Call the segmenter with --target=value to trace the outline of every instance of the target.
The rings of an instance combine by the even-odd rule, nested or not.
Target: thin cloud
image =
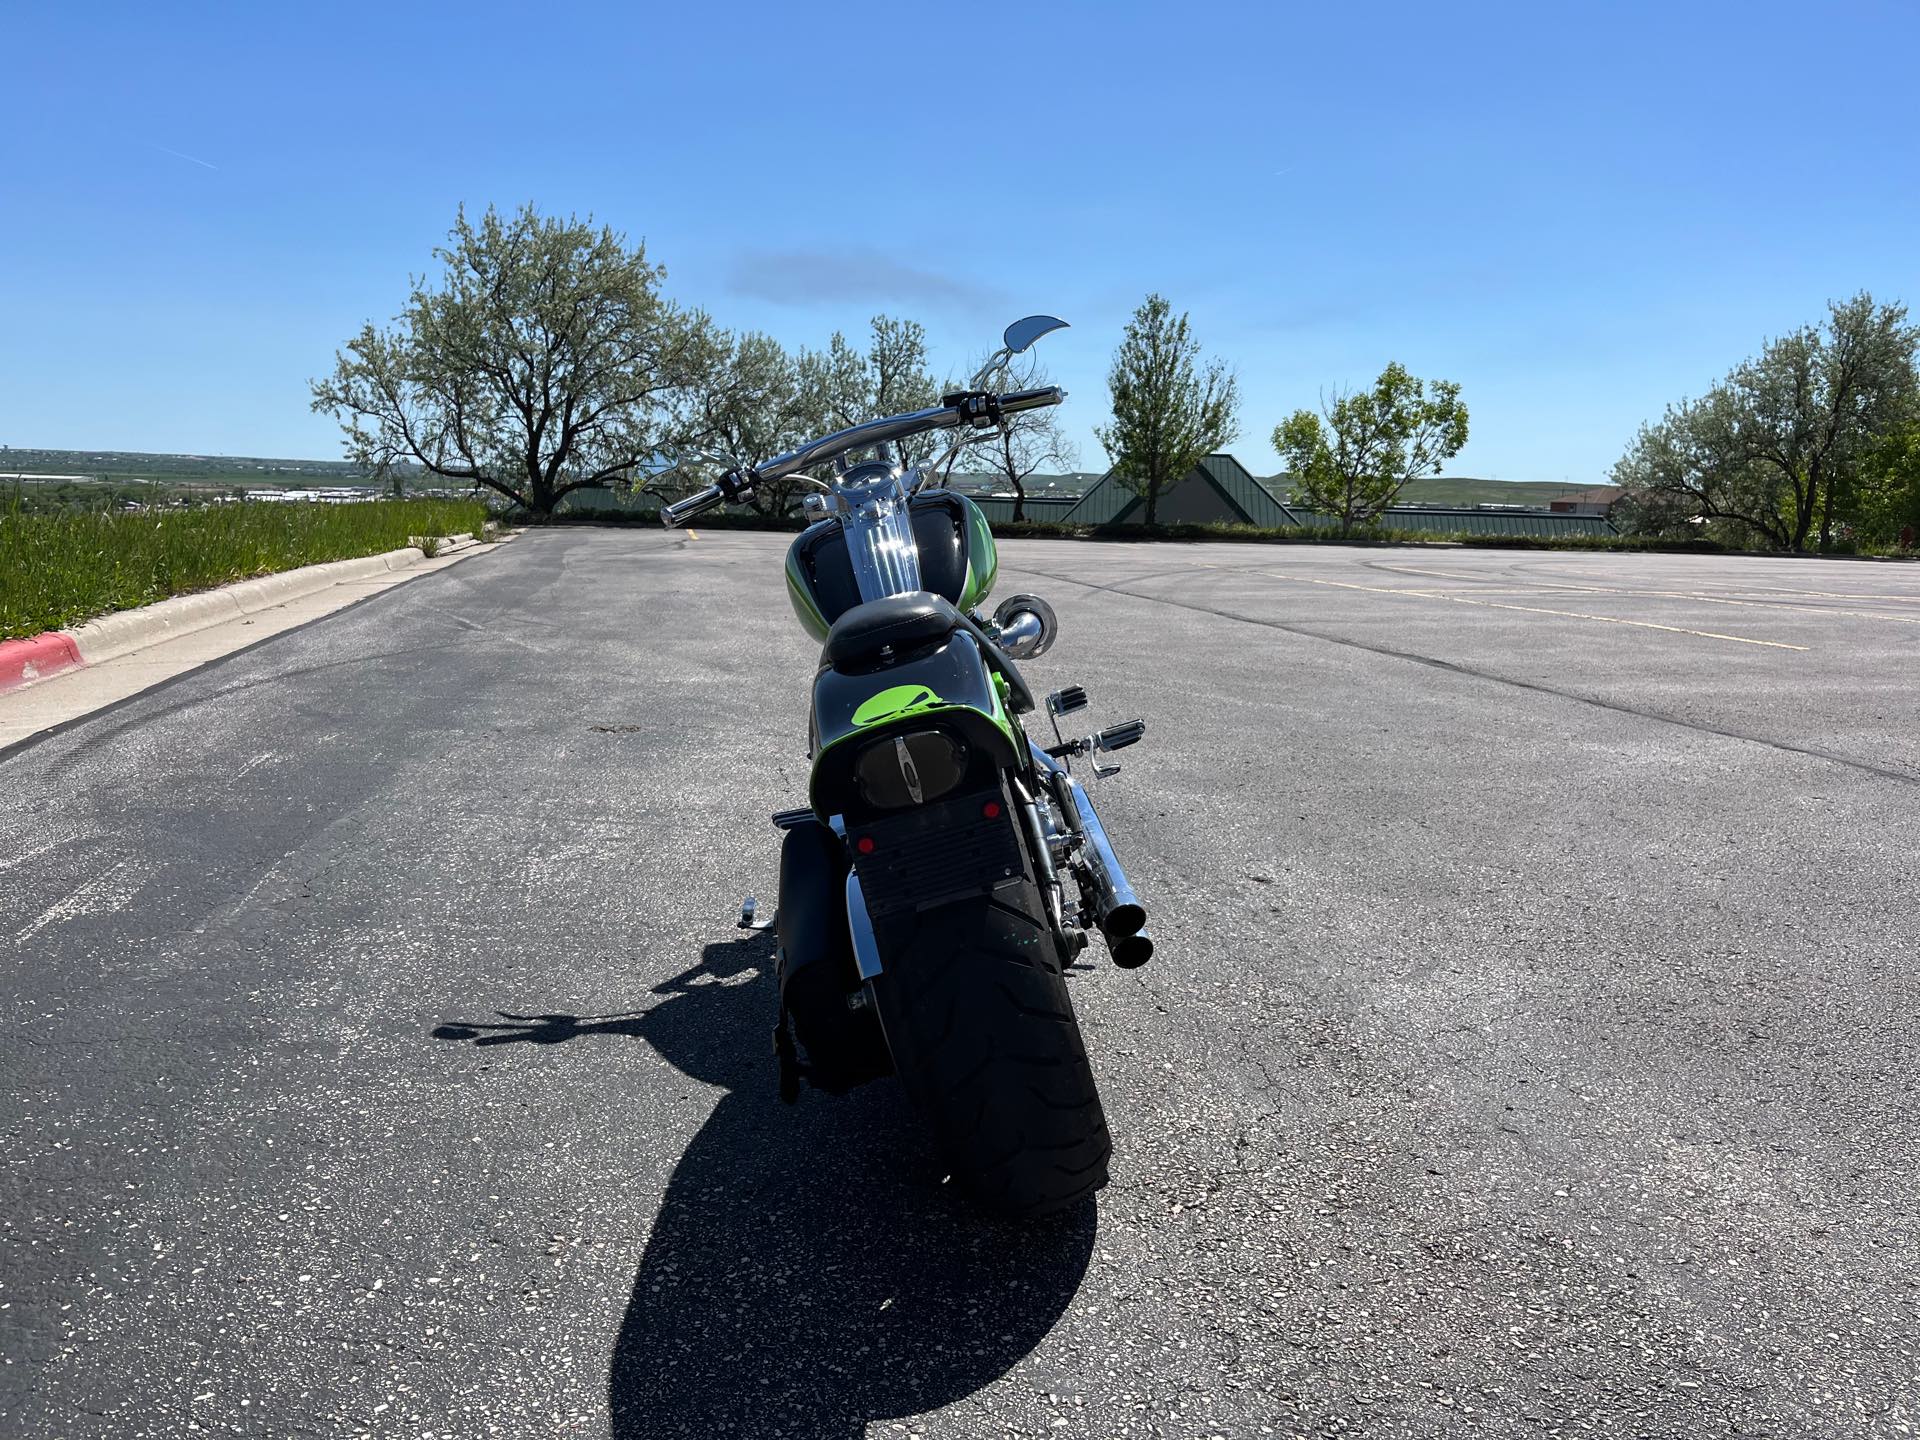
[[[208,169],[217,171],[219,167],[209,162],[149,141],[145,142],[149,147],[168,155],[203,167]]]
[[[737,255],[727,282],[733,294],[785,304],[836,303],[902,303],[969,313],[1003,306],[1006,298],[999,288],[910,266],[869,250],[809,251],[750,250]]]

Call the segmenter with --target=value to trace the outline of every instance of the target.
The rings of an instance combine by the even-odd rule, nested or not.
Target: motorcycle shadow
[[[436,1035],[478,1043],[555,1042],[590,1032],[636,1035],[688,1076],[728,1089],[675,1168],[654,1222],[615,1345],[608,1385],[611,1434],[618,1439],[731,1434],[813,1440],[854,1440],[873,1421],[919,1414],[954,1403],[1002,1377],[1048,1334],[1076,1293],[1090,1261],[1097,1222],[1092,1203],[1039,1223],[1011,1224],[980,1215],[943,1183],[936,1161],[896,1082],[882,1081],[840,1098],[807,1091],[795,1107],[779,1102],[769,1033],[774,1009],[771,936],[707,946],[699,965],[655,988],[666,1000],[637,1015],[585,1019],[561,1015],[514,1017],[504,1026],[443,1026]]]

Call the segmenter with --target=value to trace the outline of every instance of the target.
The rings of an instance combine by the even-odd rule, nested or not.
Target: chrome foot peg
[[[1137,743],[1145,735],[1146,727],[1143,719],[1134,719],[1105,729],[1092,735],[1060,743],[1046,749],[1045,753],[1055,759],[1091,756],[1095,775],[1104,778],[1119,773],[1119,765],[1103,765],[1097,757]]]
[[[776,924],[777,912],[769,913],[764,920],[758,918],[757,902],[754,896],[747,896],[742,902],[737,928],[756,932],[768,930]]]

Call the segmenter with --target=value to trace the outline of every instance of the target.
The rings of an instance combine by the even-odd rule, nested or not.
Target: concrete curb
[[[320,564],[238,582],[210,591],[175,597],[129,611],[113,613],[69,630],[84,663],[94,664],[280,604],[341,583],[408,568],[424,561],[423,551],[408,547],[378,555]]]
[[[0,643],[0,694],[66,670],[102,662],[275,607],[337,585],[407,570],[424,563],[427,557],[420,546],[409,546],[375,555],[313,565],[228,584],[213,590],[174,597],[132,610],[112,613],[71,629]],[[474,547],[480,543],[468,534],[439,539],[435,558]]]

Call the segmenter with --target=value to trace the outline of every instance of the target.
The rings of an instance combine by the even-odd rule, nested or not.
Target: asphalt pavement
[[[1025,1229],[977,1217],[949,1190],[894,1084],[780,1105],[771,1053],[770,942],[730,928],[742,894],[773,895],[777,848],[767,813],[803,800],[809,643],[786,609],[778,536],[579,529],[542,532],[216,662],[0,755],[0,938],[8,1031],[0,1062],[0,1432],[12,1438],[238,1435],[640,1436],[1909,1435],[1920,1422],[1920,1047],[1920,567],[1827,561],[1342,547],[1008,543],[1001,587],[1045,594],[1065,633],[1031,678],[1088,687],[1099,723],[1143,715],[1150,731],[1094,796],[1151,912],[1160,953],[1133,973],[1092,952],[1071,981],[1116,1139],[1114,1180],[1095,1206]]]

